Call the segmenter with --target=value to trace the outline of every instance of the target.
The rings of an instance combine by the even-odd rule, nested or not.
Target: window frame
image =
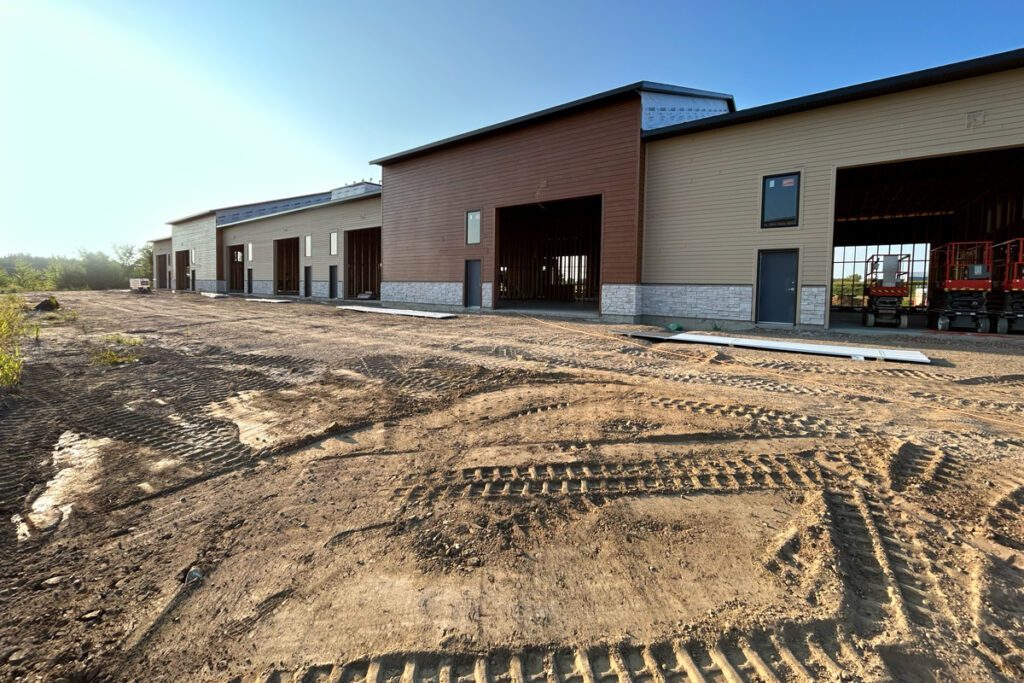
[[[253,243],[248,241],[247,246],[247,252],[248,262],[252,263],[253,259]]]
[[[305,258],[312,258],[312,235],[307,233],[304,237],[304,248]]]
[[[802,183],[802,171],[787,172],[764,175],[761,178],[761,192],[760,229],[773,229],[797,227],[799,226]],[[767,188],[768,180],[796,176],[796,198],[793,218],[791,223],[788,222],[780,225],[766,225],[765,215]]]
[[[482,209],[473,209],[465,211],[464,228],[465,243],[467,246],[472,245],[478,245],[481,243],[482,233]],[[477,214],[477,238],[475,242],[471,242],[469,239],[469,216],[474,213]]]
[[[338,231],[331,231],[329,234],[329,253],[332,257],[338,255]]]

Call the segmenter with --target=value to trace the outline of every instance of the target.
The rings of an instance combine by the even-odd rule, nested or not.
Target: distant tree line
[[[126,289],[130,278],[152,278],[152,247],[148,245],[138,248],[130,244],[116,244],[112,246],[113,257],[103,252],[80,251],[76,257],[38,257],[27,254],[11,254],[0,257],[0,293],[51,290],[83,290]]]

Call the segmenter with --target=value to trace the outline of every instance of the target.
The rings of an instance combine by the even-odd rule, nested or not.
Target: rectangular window
[[[305,257],[311,257],[312,245],[312,239],[311,235],[305,235]]]
[[[481,212],[477,210],[466,212],[466,244],[480,244],[480,230]]]
[[[788,227],[798,225],[799,188],[800,184],[800,173],[792,173],[764,177],[762,193],[762,215],[761,228],[769,228]]]
[[[338,242],[337,238],[338,232],[330,232],[330,255],[337,255],[338,251],[337,250]]]
[[[251,242],[247,244],[247,249],[248,261],[252,262],[253,258],[253,242],[252,244]]]
[[[195,250],[193,247],[191,250],[190,248],[190,254],[189,256],[190,260],[190,264],[194,264],[196,263]]]

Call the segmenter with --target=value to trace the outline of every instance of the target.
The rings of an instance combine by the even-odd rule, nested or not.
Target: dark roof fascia
[[[251,217],[228,223],[220,224],[216,226],[218,230],[222,228],[233,227],[245,223],[277,217],[304,211],[330,207],[353,201],[381,196],[383,190],[378,190],[328,201],[264,215]]]
[[[850,86],[697,120],[644,132],[641,137],[646,141],[651,141],[767,119],[860,100],[999,72],[1024,67],[1024,48],[993,55]]]
[[[401,152],[369,161],[370,165],[385,165],[405,160],[458,145],[466,142],[517,129],[577,112],[622,99],[626,99],[643,91],[680,95],[710,97],[727,100],[730,111],[736,111],[733,95],[645,81],[641,81],[495,124],[450,137]]]
[[[210,215],[215,215],[219,209],[214,209],[205,211],[167,222],[168,225],[176,225],[188,221],[204,217]]]
[[[282,202],[320,194],[324,194],[332,190],[309,193],[277,199],[258,201],[218,208],[205,211],[179,219],[167,222],[168,225],[175,225],[187,221],[203,217],[223,211],[228,211],[258,204],[273,203]]]

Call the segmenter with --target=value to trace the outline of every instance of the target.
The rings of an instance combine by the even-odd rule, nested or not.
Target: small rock
[[[99,619],[103,613],[103,609],[96,609],[85,614],[80,617],[80,621],[91,621]]]
[[[44,587],[51,587],[59,585],[66,577],[64,576],[53,576],[43,581],[41,584]]]
[[[29,654],[27,650],[22,649],[14,651],[8,658],[7,661],[10,664],[15,664],[23,661],[27,658]]]
[[[203,577],[203,573],[201,569],[197,566],[192,566],[188,571],[185,578],[185,584],[191,584],[197,581],[200,581]]]

